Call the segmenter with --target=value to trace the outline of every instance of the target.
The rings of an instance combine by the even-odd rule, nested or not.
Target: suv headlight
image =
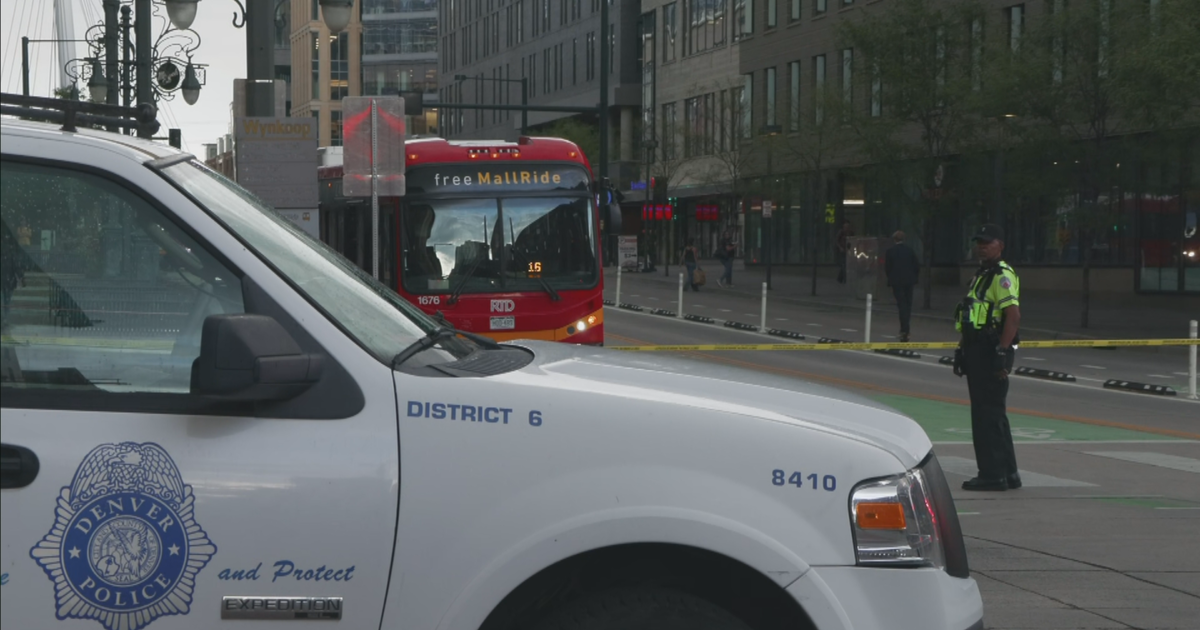
[[[856,486],[850,496],[850,513],[858,565],[942,568],[955,577],[967,577],[969,572],[961,530],[948,485],[935,455],[931,452],[919,466],[901,475],[865,481]]]

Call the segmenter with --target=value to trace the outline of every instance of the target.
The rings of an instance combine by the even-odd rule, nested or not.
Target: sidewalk
[[[1183,338],[1188,336],[1189,320],[1200,319],[1200,297],[1172,295],[1094,294],[1091,299],[1090,327],[1080,327],[1081,299],[1079,292],[1024,291],[1021,296],[1021,329],[1027,339],[1144,339]],[[863,313],[866,300],[856,297],[854,287],[818,274],[816,296],[811,295],[811,269],[792,266],[777,266],[772,269],[772,287],[768,299],[773,302],[779,300],[798,305]],[[952,331],[954,307],[965,294],[966,287],[933,285],[930,309],[923,309],[923,288],[915,287],[913,318],[946,324]],[[758,298],[767,272],[763,266],[752,266],[742,270],[734,268],[734,288],[717,287],[717,278],[722,274],[722,265],[716,258],[700,261],[709,278],[703,291],[723,292]],[[684,268],[673,264],[667,277],[661,264],[656,271],[647,273],[623,272],[623,281],[654,282],[678,286],[678,275]],[[873,313],[894,317],[897,309],[889,288],[873,295]],[[613,266],[604,268],[606,288],[611,291],[616,282],[617,268]]]

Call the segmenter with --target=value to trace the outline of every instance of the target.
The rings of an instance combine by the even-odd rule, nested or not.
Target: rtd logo
[[[509,313],[515,311],[515,301],[508,299],[493,299],[491,302],[491,312],[496,313]]]

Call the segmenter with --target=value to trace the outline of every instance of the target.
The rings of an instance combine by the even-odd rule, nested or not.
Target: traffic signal
[[[663,178],[651,178],[651,180],[653,199],[657,202],[664,203],[668,200],[667,193],[667,187],[668,181]]]

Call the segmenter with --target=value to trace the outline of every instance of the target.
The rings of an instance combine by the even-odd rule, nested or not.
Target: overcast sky
[[[192,58],[196,64],[207,64],[207,78],[196,104],[189,107],[178,92],[173,100],[161,102],[159,120],[163,127],[181,127],[184,149],[203,158],[203,144],[213,142],[228,130],[233,80],[245,76],[245,29],[234,28],[231,21],[238,4],[232,0],[203,0],[198,3],[197,17],[191,28],[201,37],[201,45]],[[21,36],[27,36],[31,39],[54,39],[54,0],[0,0],[0,85],[5,92],[21,93]],[[58,83],[56,44],[30,43],[30,79],[32,95],[49,96]],[[75,39],[83,39],[88,26],[103,20],[102,0],[60,0],[72,9]],[[82,57],[87,54],[82,44],[76,56]],[[159,34],[156,21],[155,38]]]

